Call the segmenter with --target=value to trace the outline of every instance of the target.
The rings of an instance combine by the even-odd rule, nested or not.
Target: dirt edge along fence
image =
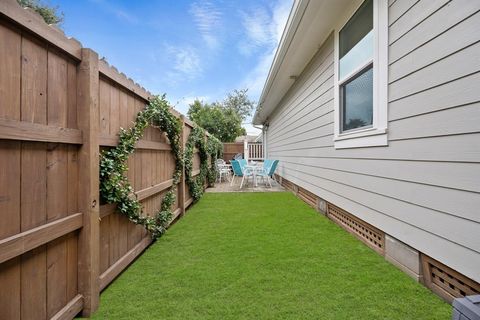
[[[100,203],[99,188],[99,152],[117,146],[120,127],[129,128],[152,97],[150,93],[104,61],[94,51],[84,48],[77,40],[68,38],[60,30],[45,24],[40,16],[28,9],[21,8],[15,0],[0,0],[0,210],[2,221],[0,227],[0,317],[7,319],[71,319],[80,312],[86,317],[98,308],[100,292],[150,244],[152,239],[145,229],[129,221],[126,217],[116,213],[116,205]],[[175,164],[168,139],[163,132],[150,126],[146,128],[142,137],[136,144],[135,152],[128,158],[128,179],[145,213],[151,216],[159,210],[163,197],[172,184]],[[180,218],[192,201],[183,173],[176,191],[176,200],[172,207],[174,218]],[[195,124],[172,109],[181,122],[182,129],[180,140],[183,148]],[[193,158],[193,176],[200,174],[200,160],[196,149]]]

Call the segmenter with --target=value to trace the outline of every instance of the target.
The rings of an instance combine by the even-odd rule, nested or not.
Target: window
[[[387,122],[387,82],[388,62],[387,58],[388,50],[388,8],[385,0],[365,0],[356,7],[338,27],[335,32],[335,148],[346,148],[388,145],[386,132]]]

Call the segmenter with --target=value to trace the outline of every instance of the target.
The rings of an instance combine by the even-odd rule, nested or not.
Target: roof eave
[[[260,125],[268,121],[268,118],[278,105],[283,97],[295,82],[296,78],[301,75],[304,69],[331,33],[339,19],[343,17],[348,10],[344,10],[359,1],[343,0],[337,0],[333,1],[327,0],[296,0],[290,13],[288,20],[271,66],[261,94],[253,120],[253,124]]]

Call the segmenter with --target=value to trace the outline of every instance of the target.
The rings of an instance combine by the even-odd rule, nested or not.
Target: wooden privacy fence
[[[223,143],[223,159],[228,162],[230,160],[238,153],[239,153],[243,154],[244,150],[244,145],[243,141],[238,143]]]
[[[41,18],[31,11],[20,8],[14,0],[0,0],[0,277],[0,319],[70,319],[80,312],[87,316],[98,307],[100,292],[148,246],[151,240],[146,231],[115,212],[115,205],[103,205],[99,203],[99,151],[116,145],[120,127],[128,128],[152,95],[99,58],[93,50],[83,48],[78,41],[66,38],[63,33],[45,24]],[[147,214],[152,214],[158,210],[164,193],[172,183],[174,161],[166,135],[155,128],[148,128],[128,161],[128,178]],[[174,210],[175,217],[182,215],[193,200],[181,178]],[[183,144],[194,125],[178,113],[183,125]],[[197,153],[194,157],[194,175],[199,173],[200,161]]]
[[[223,159],[228,162],[230,160],[238,153],[242,154],[245,159],[252,160],[264,160],[264,150],[262,142],[243,142],[227,143],[223,143]]]

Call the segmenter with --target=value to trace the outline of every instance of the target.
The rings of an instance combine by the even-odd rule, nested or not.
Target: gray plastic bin
[[[473,296],[468,296],[464,298],[458,298],[454,299],[453,304],[453,311],[452,320],[480,320],[480,295],[475,295]]]

